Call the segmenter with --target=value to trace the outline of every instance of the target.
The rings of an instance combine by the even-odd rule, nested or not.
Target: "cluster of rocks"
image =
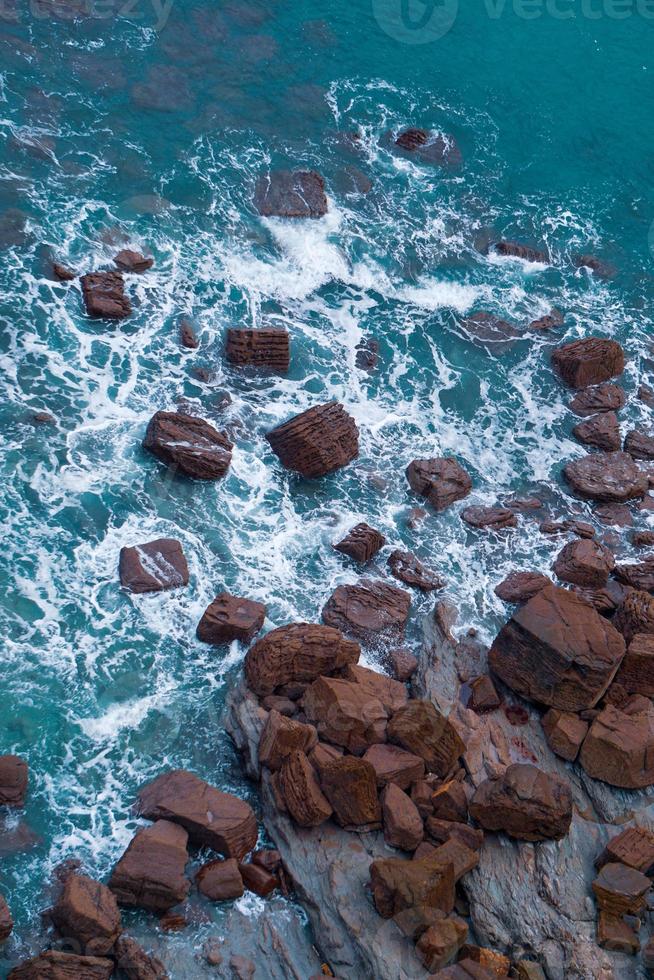
[[[654,833],[648,829],[635,825],[612,838],[597,859],[596,864],[599,873],[591,885],[598,910],[597,933],[598,944],[607,950],[633,955],[637,954],[641,947],[639,936],[642,918],[647,906],[654,873]],[[654,936],[648,940],[643,953],[643,963],[647,969],[654,969]]]

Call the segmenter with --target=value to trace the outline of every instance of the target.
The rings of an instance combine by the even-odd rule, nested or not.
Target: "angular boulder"
[[[246,655],[244,665],[246,680],[251,690],[261,697],[271,694],[278,687],[295,682],[310,682],[322,675],[328,675],[358,661],[361,647],[355,642],[345,639],[340,631],[328,626],[299,623],[280,627],[271,631],[253,645]]]
[[[550,578],[542,573],[527,571],[516,571],[510,573],[494,590],[495,594],[505,602],[518,603],[527,601],[548,585],[552,584]]]
[[[581,443],[608,452],[618,451],[621,447],[621,436],[618,418],[614,411],[608,411],[593,416],[575,426],[572,431],[575,438]]]
[[[501,704],[501,700],[493,683],[492,678],[488,675],[480,675],[469,682],[470,692],[470,696],[467,704],[467,708],[479,714],[496,710]]]
[[[113,953],[117,967],[122,970],[128,980],[169,980],[169,976],[162,962],[156,957],[145,952],[137,942],[123,933],[116,942]]]
[[[114,961],[105,957],[86,956],[50,950],[21,963],[12,969],[7,976],[7,980],[109,980],[114,970]]]
[[[617,610],[612,623],[622,634],[629,644],[637,634],[654,634],[654,597],[645,591],[637,590],[631,590],[626,596]]]
[[[615,684],[629,694],[640,694],[650,698],[654,698],[654,634],[635,634],[629,643],[625,656],[615,677]]]
[[[468,934],[468,925],[464,920],[455,915],[451,915],[441,919],[429,927],[419,938],[416,945],[417,951],[425,967],[431,973],[444,967],[453,960],[467,938]]]
[[[645,897],[651,887],[651,880],[639,871],[620,863],[607,863],[601,868],[597,877],[592,884],[592,889],[599,908],[603,911],[616,916],[630,915],[637,916],[645,909],[646,901]]]
[[[556,574],[562,580],[587,588],[600,588],[607,583],[609,576],[615,565],[615,559],[610,550],[595,540],[582,539],[567,543],[557,557],[553,566]]]
[[[445,587],[445,581],[436,573],[423,564],[415,555],[410,552],[398,550],[394,550],[388,558],[387,563],[392,575],[399,580],[408,585],[414,586],[422,591],[429,592]]]
[[[636,429],[628,432],[625,438],[624,446],[624,450],[635,459],[650,461],[654,460],[654,435]]]
[[[334,810],[322,790],[315,771],[304,752],[296,749],[285,758],[279,774],[278,787],[290,816],[301,827],[316,827],[328,820]]]
[[[389,784],[393,783],[403,790],[407,790],[415,781],[424,778],[425,764],[422,758],[394,745],[386,744],[376,744],[368,748],[363,757],[364,761],[369,762],[375,770],[378,788],[382,789]]]
[[[644,496],[648,488],[648,478],[638,467],[630,455],[624,452],[592,453],[566,464],[562,475],[578,496],[600,502],[621,503]]]
[[[266,605],[222,591],[210,604],[205,611],[197,627],[196,636],[203,642],[217,645],[229,643],[235,640],[245,643],[250,642],[263,626],[266,614]]]
[[[637,698],[635,704],[626,704],[622,710],[609,703],[592,722],[579,754],[579,761],[586,772],[594,778],[623,789],[640,789],[654,784],[654,705],[647,699]]]
[[[132,250],[126,249],[120,251],[114,258],[114,262],[118,268],[122,271],[141,274],[153,267],[154,261],[152,257],[147,257],[139,252]]]
[[[19,756],[8,754],[0,756],[0,805],[12,808],[20,808],[24,806],[28,783],[28,763]]]
[[[189,581],[189,570],[181,543],[175,539],[164,538],[138,545],[120,548],[119,573],[121,586],[133,593],[139,594],[166,590],[186,586]]]
[[[322,790],[332,807],[336,821],[343,827],[361,832],[378,829],[381,825],[381,808],[377,794],[376,774],[372,765],[364,760],[350,756],[345,756],[328,764],[322,768],[320,782]]]
[[[574,388],[583,388],[603,382],[620,375],[624,370],[625,361],[623,348],[617,342],[606,338],[594,337],[587,337],[567,344],[555,350],[552,354],[553,367],[565,383]]]
[[[258,836],[255,815],[249,804],[235,796],[216,789],[192,773],[180,769],[164,773],[148,784],[138,793],[137,812],[146,819],[171,821],[183,827],[194,844],[211,848],[219,853],[240,859],[254,847]]]
[[[293,752],[299,750],[308,754],[313,749],[317,742],[317,733],[314,726],[295,721],[282,715],[276,710],[271,710],[268,715],[261,736],[259,744],[259,763],[274,772],[280,769],[285,758]]]
[[[290,364],[290,352],[289,335],[287,331],[282,329],[248,329],[230,328],[227,332],[225,351],[226,358],[232,365],[271,369],[282,373],[288,371]]]
[[[606,863],[619,863],[635,869],[651,878],[654,867],[654,832],[645,827],[633,826],[621,832],[610,840],[596,861],[596,865],[599,869]]]
[[[511,837],[523,840],[536,841],[563,838],[569,831],[572,815],[572,797],[569,785],[562,780],[528,764],[515,764],[508,767],[501,777],[486,780],[479,785],[472,798],[469,809],[470,814],[485,830],[506,832]]]
[[[102,956],[110,953],[121,930],[121,918],[116,899],[111,890],[104,885],[84,875],[72,874],[65,881],[64,888],[51,913],[52,921],[62,937],[67,940],[74,940],[80,952],[86,955]]]
[[[348,665],[342,672],[344,678],[357,684],[371,696],[379,700],[386,710],[390,714],[406,704],[408,700],[406,685],[376,671],[357,665]]]
[[[500,530],[509,527],[513,527],[517,525],[517,517],[513,510],[501,507],[471,506],[462,510],[460,516],[464,522],[473,527],[481,529]]]
[[[500,630],[489,651],[489,666],[496,675],[517,693],[531,700],[566,711],[580,711],[594,707],[611,683],[625,653],[624,639],[613,626],[597,613],[592,606],[571,592],[551,585],[544,588],[525,604],[517,609],[507,624]]]
[[[346,465],[359,456],[358,429],[353,419],[338,402],[331,402],[315,406],[290,419],[268,433],[265,437],[285,468],[295,471],[307,478],[314,478],[326,475]]]
[[[179,340],[182,347],[189,349],[197,349],[199,346],[199,341],[194,328],[193,325],[188,318],[181,318],[179,326]]]
[[[183,828],[166,820],[159,820],[153,825],[139,830],[114,868],[109,883],[109,887],[120,905],[141,908],[161,914],[186,899],[191,884],[185,876],[185,869],[188,859],[186,847],[189,836]]]
[[[386,540],[382,534],[364,522],[354,526],[342,540],[332,547],[338,551],[361,563],[365,563],[372,559],[385,544]]]
[[[616,567],[615,572],[615,577],[622,583],[636,590],[650,592],[654,591],[654,556],[644,558],[642,561],[631,564],[621,564]]]
[[[259,214],[266,217],[303,218],[316,218],[324,216],[328,209],[324,179],[315,171],[290,171],[280,170],[261,176],[256,183],[254,201]]]
[[[387,726],[387,739],[423,759],[427,770],[443,777],[449,773],[465,750],[465,745],[456,730],[448,720],[431,702],[419,700],[411,700],[407,705],[394,713]]]
[[[406,910],[424,906],[440,910],[447,915],[453,910],[455,899],[455,881],[452,863],[442,863],[431,855],[418,860],[407,861],[401,858],[385,858],[374,860],[370,866],[371,889],[374,903],[380,916],[385,919],[397,916]]]
[[[466,823],[468,816],[469,792],[468,786],[457,780],[453,779],[447,781],[436,788],[431,797],[433,815],[438,819],[449,821]]]
[[[624,390],[621,386],[609,383],[605,383],[594,387],[589,387],[579,391],[570,402],[568,408],[578,415],[587,416],[605,412],[615,412],[621,409],[626,404],[626,395]]]
[[[406,469],[406,476],[412,490],[427,499],[434,508],[439,511],[446,508],[456,501],[467,497],[472,489],[472,479],[459,463],[453,458],[414,459]]]
[[[379,639],[394,641],[402,640],[411,605],[411,597],[407,592],[381,581],[362,579],[356,584],[338,586],[329,598],[322,611],[322,619],[325,624],[340,630],[344,633],[364,640]]]
[[[158,411],[152,418],[147,426],[143,447],[168,466],[196,479],[207,480],[215,480],[224,476],[230,466],[233,446],[225,434],[217,430],[209,423],[201,418],[180,413]]]
[[[96,272],[81,276],[80,280],[86,312],[90,317],[106,319],[122,319],[131,315],[132,309],[129,299],[125,294],[123,276],[117,272]]]
[[[237,860],[233,858],[223,860],[213,860],[202,865],[196,875],[195,881],[201,894],[212,901],[224,901],[239,898],[244,894],[245,888]]]
[[[589,723],[575,714],[554,709],[550,709],[542,718],[542,725],[548,743],[553,752],[560,757],[572,762],[576,759],[583,741],[588,731]]]
[[[409,796],[394,783],[389,782],[383,792],[381,797],[384,838],[389,846],[412,852],[416,849],[423,839],[424,831],[422,818],[417,808]]]
[[[320,677],[307,688],[302,701],[302,706],[308,720],[315,724],[321,738],[347,749],[355,755],[362,755],[370,745],[384,741],[388,714],[381,701],[360,685],[355,682],[334,678]]]

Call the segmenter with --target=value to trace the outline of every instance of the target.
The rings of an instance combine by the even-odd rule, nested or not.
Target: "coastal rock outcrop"
[[[362,579],[357,584],[338,586],[329,598],[322,611],[322,619],[325,624],[364,641],[377,638],[392,641],[402,641],[411,606],[411,597],[407,592],[381,581]]]
[[[573,388],[585,388],[589,386],[599,384],[623,373],[625,361],[623,348],[616,341],[599,337],[587,337],[568,343],[552,352],[552,364],[563,381]]]
[[[509,836],[524,840],[536,841],[561,838],[568,832],[572,817],[572,797],[570,788],[564,781],[528,764],[516,764],[508,767],[501,777],[484,781],[477,789],[470,803],[470,815],[487,831],[505,831]]]
[[[608,703],[592,722],[579,754],[579,761],[588,774],[613,786],[629,789],[643,788],[654,784],[654,706],[649,699],[636,695],[621,708]]]
[[[361,522],[353,527],[341,541],[333,545],[334,549],[361,563],[365,563],[372,559],[384,545],[386,541],[384,536],[365,522]]]
[[[596,386],[591,386],[577,392],[569,404],[570,410],[581,416],[591,416],[597,413],[616,412],[626,404],[626,395],[624,390],[621,386],[611,383],[604,383]]]
[[[269,432],[266,437],[273,451],[278,457],[285,468],[295,471],[308,478],[320,477],[346,465],[359,456],[358,427],[340,403],[330,402],[315,406],[295,416]]]
[[[108,885],[121,906],[138,907],[161,914],[184,900],[190,888],[190,883],[185,876],[185,868],[188,860],[187,847],[188,835],[182,827],[165,820],[159,820],[154,824],[139,830],[114,868]]]
[[[68,940],[73,940],[79,944],[79,950],[86,955],[102,956],[110,953],[121,930],[121,918],[116,899],[111,890],[101,883],[81,874],[71,874],[66,880],[63,891],[51,913],[51,919],[62,937]]]
[[[322,675],[328,675],[358,661],[360,654],[358,643],[345,639],[340,630],[321,625],[298,623],[280,627],[267,634],[253,645],[246,655],[244,666],[247,682],[252,691],[262,697],[272,693],[278,687],[293,682],[309,683]]]
[[[618,418],[614,411],[606,411],[593,416],[575,426],[572,431],[576,439],[583,444],[588,445],[603,451],[610,452],[619,451],[621,447],[621,436]]]
[[[580,586],[584,588],[600,588],[607,583],[609,576],[615,565],[615,559],[611,551],[600,543],[594,540],[583,539],[567,543],[554,561],[554,571],[560,579]]]
[[[318,677],[306,690],[302,700],[302,705],[308,720],[315,724],[320,737],[348,749],[353,754],[362,755],[370,745],[384,741],[388,714],[381,701],[359,684],[336,678]]]
[[[451,723],[431,702],[420,700],[410,700],[407,705],[394,713],[387,726],[387,738],[413,754],[423,759],[427,770],[443,777],[449,773],[465,750],[464,743]]]
[[[83,980],[109,980],[114,970],[114,961],[105,957],[85,956],[53,950],[49,950],[20,964],[10,971],[8,975],[8,980]]]
[[[28,783],[28,765],[26,761],[17,755],[7,754],[0,756],[0,805],[12,808],[20,808],[24,806]]]
[[[225,475],[231,462],[232,444],[225,434],[217,430],[208,422],[200,418],[181,413],[159,411],[153,416],[148,425],[143,443],[144,448],[170,467],[196,479],[207,480],[217,480]]]
[[[133,593],[139,594],[166,590],[186,586],[189,581],[189,570],[181,543],[175,539],[163,538],[139,545],[121,548],[119,559],[119,575],[121,586]]]

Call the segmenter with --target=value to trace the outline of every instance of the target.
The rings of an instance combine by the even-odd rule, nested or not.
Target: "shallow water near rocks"
[[[17,921],[0,972],[41,944],[38,934],[50,870],[63,859],[79,856],[91,875],[105,876],[133,834],[136,788],[168,766],[187,767],[224,789],[256,799],[220,723],[225,694],[238,672],[244,649],[212,649],[197,642],[194,629],[206,605],[222,588],[268,604],[267,629],[295,620],[315,620],[335,585],[357,579],[358,569],[330,546],[360,519],[379,529],[389,541],[370,571],[383,576],[390,548],[410,549],[446,579],[463,627],[474,625],[488,642],[507,613],[492,589],[513,567],[548,571],[564,539],[542,537],[530,512],[500,536],[472,530],[458,518],[462,507],[516,494],[541,496],[551,517],[591,514],[559,483],[562,464],[583,450],[570,436],[569,396],[549,370],[549,352],[559,340],[597,332],[621,340],[628,353],[623,430],[652,419],[634,391],[653,379],[650,316],[654,204],[651,129],[654,21],[635,9],[619,20],[599,2],[591,15],[524,17],[521,5],[461,4],[451,29],[430,43],[402,43],[392,3],[238,1],[212,5],[174,0],[164,26],[145,2],[115,16],[72,19],[60,5],[35,10],[19,2],[0,11],[0,304],[2,467],[0,502],[2,633],[0,751],[20,753],[31,763],[30,793],[24,816],[9,818],[17,851],[3,856],[0,884]],[[318,482],[283,472],[263,434],[290,415],[331,397],[343,402],[362,430],[360,460]],[[139,447],[150,416],[182,400],[230,434],[236,445],[229,475],[214,485],[173,478]],[[82,273],[105,265],[123,246],[153,251],[154,269],[126,279],[134,315],[117,325],[84,318],[78,285],[51,281],[50,256]],[[298,223],[258,217],[251,204],[256,177],[271,166],[316,168],[326,177],[330,209],[325,219]],[[163,536],[181,539],[192,572],[188,589],[154,596],[128,596],[117,587],[118,549]],[[413,457],[456,453],[475,479],[471,498],[408,529],[409,510],[422,503],[410,493],[403,470]],[[221,357],[226,326],[284,326],[291,332],[291,370],[284,378],[231,371]],[[565,313],[565,326],[492,351],[470,341],[459,319],[486,310],[521,328],[554,307]],[[451,171],[392,154],[384,135],[410,124],[454,135],[464,163]],[[135,925],[179,977],[179,950],[199,950],[207,935],[219,933],[225,910],[204,907],[184,933],[161,936],[145,915]],[[553,262],[548,266],[486,256],[479,248],[499,236],[547,247]],[[577,252],[595,252],[616,267],[616,276],[603,281],[572,265]],[[356,345],[370,334],[381,344],[379,366],[369,375],[355,367]],[[189,353],[178,346],[179,315],[192,317],[202,346]],[[418,619],[435,601],[416,592],[408,640],[418,642]],[[33,412],[50,412],[57,424],[32,426]],[[357,193],[359,170],[373,183],[368,194]],[[650,511],[637,514],[637,527],[654,527]],[[243,911],[256,917],[262,904],[252,899]],[[210,369],[211,381],[197,380],[197,367]],[[342,134],[361,132],[355,148]]]

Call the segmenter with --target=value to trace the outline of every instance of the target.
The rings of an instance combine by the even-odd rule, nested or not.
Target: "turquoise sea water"
[[[412,499],[402,471],[413,457],[456,453],[475,477],[474,504],[516,492],[541,494],[554,516],[588,512],[559,485],[561,465],[582,450],[571,438],[567,396],[549,370],[548,353],[557,340],[598,332],[623,341],[630,358],[624,382],[629,394],[652,377],[651,329],[654,148],[652,137],[654,5],[612,2],[401,4],[400,0],[202,3],[176,0],[164,15],[147,1],[76,18],[73,3],[4,3],[0,9],[0,330],[3,446],[0,503],[2,629],[0,750],[26,756],[32,772],[25,817],[34,845],[2,856],[0,884],[17,921],[0,970],[43,943],[38,933],[49,872],[63,858],[80,856],[91,874],[106,876],[137,826],[129,810],[139,785],[168,766],[186,766],[220,786],[255,798],[220,724],[220,709],[244,651],[207,649],[194,636],[204,606],[223,588],[268,603],[267,629],[297,619],[315,620],[335,584],[355,580],[358,572],[329,546],[362,518],[442,571],[465,625],[490,639],[506,611],[491,589],[514,566],[548,569],[561,541],[546,541],[528,520],[499,538],[468,531],[455,507],[411,530],[405,525]],[[361,426],[361,459],[325,480],[310,483],[282,471],[263,434],[284,418],[330,397],[342,400]],[[149,417],[182,399],[231,433],[237,446],[228,478],[210,486],[171,477],[139,447]],[[106,266],[123,243],[154,253],[155,269],[127,282],[135,313],[119,325],[85,319],[78,286],[51,281],[49,255],[82,272]],[[325,219],[304,224],[260,219],[251,205],[255,177],[272,166],[313,167],[326,177],[331,210]],[[192,570],[188,589],[158,596],[130,597],[117,588],[118,549],[165,535],[182,540]],[[233,372],[220,357],[227,325],[285,325],[291,333],[292,368],[284,379]],[[472,344],[456,317],[487,309],[522,327],[554,306],[566,313],[565,328],[554,337],[531,335],[500,354]],[[396,157],[385,146],[385,133],[411,124],[455,135],[464,163],[451,171]],[[549,247],[551,266],[487,258],[479,248],[499,236]],[[355,347],[364,334],[379,339],[381,364],[371,376],[355,368]],[[579,251],[599,254],[618,269],[606,282],[572,266]],[[181,312],[193,317],[202,343],[199,352],[180,351],[177,324]],[[195,925],[158,945],[200,942],[208,926]],[[626,423],[647,422],[647,409],[633,397],[622,415]],[[434,600],[415,597],[409,640],[417,643],[417,618]],[[353,190],[352,166],[373,181],[368,195]],[[57,426],[31,426],[34,411],[54,414]],[[363,137],[356,153],[341,135],[356,130]],[[209,383],[194,377],[196,367],[211,369]],[[372,570],[385,575],[385,552]],[[219,408],[226,388],[233,404]]]

